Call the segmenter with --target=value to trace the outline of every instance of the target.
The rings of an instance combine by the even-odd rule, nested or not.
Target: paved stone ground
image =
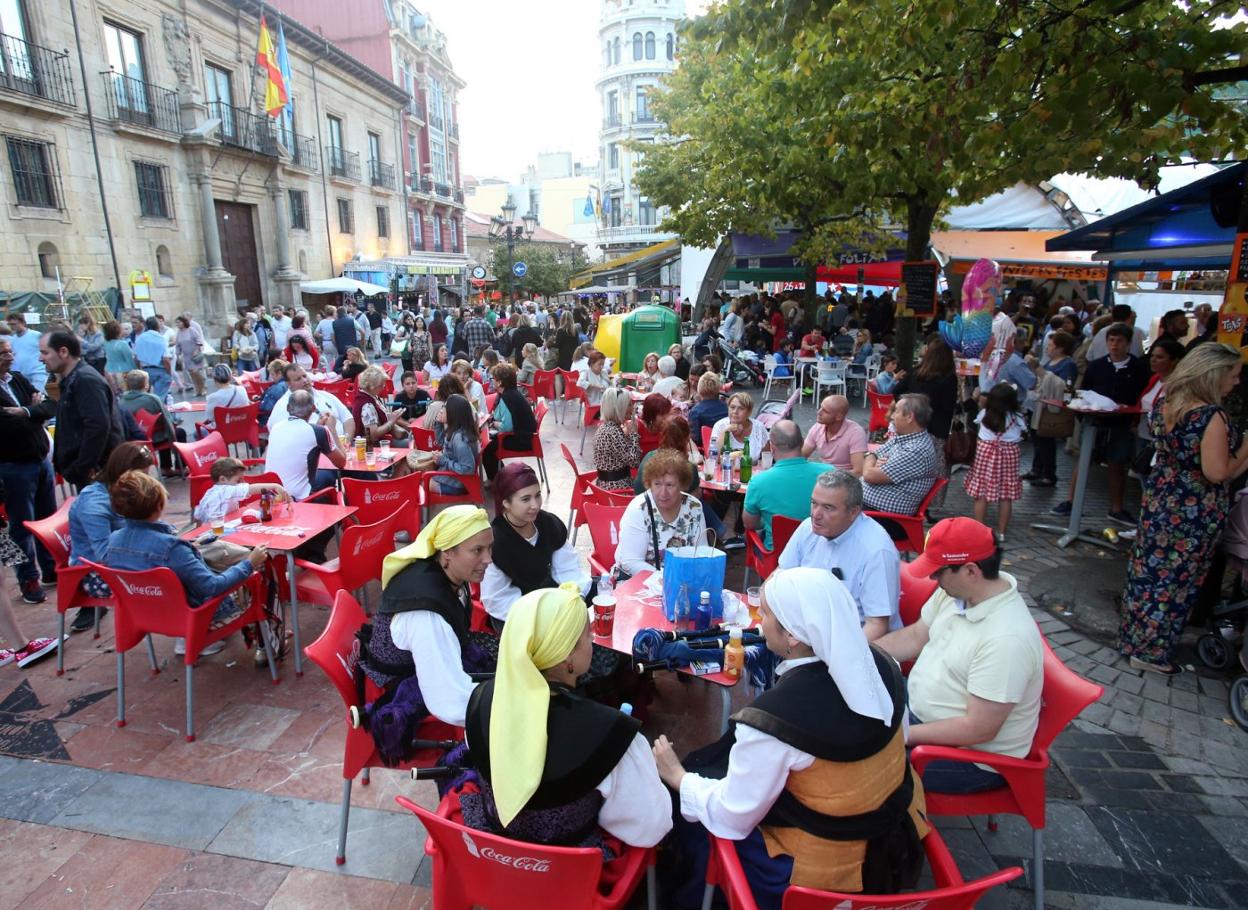
[[[426,907],[430,900],[419,825],[392,802],[396,792],[432,804],[433,788],[392,772],[374,772],[372,787],[355,786],[347,866],[333,866],[343,730],[340,699],[315,668],[298,680],[287,663],[281,686],[270,686],[238,644],[199,663],[196,675],[198,742],[182,742],[183,674],[167,642],[158,642],[164,673],[149,677],[141,653],[128,658],[128,727],[115,729],[115,674],[110,621],[100,640],[75,635],[67,647],[67,675],[57,680],[51,660],[24,671],[0,670],[0,754],[0,812],[0,841],[7,861],[0,875],[0,906],[126,907],[311,906]],[[1056,741],[1049,778],[1046,879],[1049,906],[1069,908],[1248,907],[1248,739],[1227,717],[1226,678],[1202,670],[1169,680],[1131,671],[1112,648],[1116,614],[1111,595],[1120,589],[1125,552],[1082,544],[1060,551],[1049,534],[1030,529],[1061,496],[1059,491],[1027,488],[1008,534],[1007,559],[1027,598],[1036,590],[1049,610],[1032,610],[1048,638],[1069,666],[1106,686],[1105,695]],[[1002,816],[997,833],[985,831],[984,819],[940,818],[937,823],[967,877],[1030,861],[1031,833],[1022,819]],[[719,727],[719,696],[705,685],[662,678],[646,732],[675,734],[681,752],[708,741]],[[560,440],[577,452],[580,431],[550,419],[544,429],[551,482],[550,509],[566,517],[571,472],[557,451]],[[1033,899],[1026,879],[989,895],[982,907],[1029,908]],[[48,634],[56,627],[48,607],[17,606],[30,632]],[[969,514],[960,475],[952,485],[942,514]],[[306,642],[320,633],[327,612],[307,607],[300,611]],[[1103,471],[1093,471],[1088,515],[1104,516]],[[185,517],[185,484],[171,482],[171,517]],[[729,564],[729,584],[738,583],[743,561],[735,554]],[[797,414],[809,426],[814,407],[806,402]],[[1138,502],[1138,485],[1130,484],[1129,510]],[[1071,579],[1060,597],[1053,579]],[[588,554],[588,534],[581,533],[577,546]],[[1090,516],[1091,528],[1110,523]]]

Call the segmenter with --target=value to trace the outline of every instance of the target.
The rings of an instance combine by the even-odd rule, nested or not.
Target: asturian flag
[[[286,105],[288,98],[287,88],[277,60],[276,50],[272,35],[268,28],[265,17],[261,15],[259,41],[256,57],[256,62],[266,77],[264,108],[270,117],[277,117]]]

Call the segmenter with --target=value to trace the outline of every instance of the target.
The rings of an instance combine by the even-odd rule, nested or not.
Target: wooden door
[[[262,285],[260,278],[253,218],[253,206],[216,200],[215,205],[224,268],[235,276],[235,296],[239,309],[254,305],[263,305]]]

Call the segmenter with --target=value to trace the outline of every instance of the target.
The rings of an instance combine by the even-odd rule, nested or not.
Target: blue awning
[[[1095,250],[1093,258],[1109,262],[1113,271],[1132,271],[1225,269],[1229,268],[1248,162],[1240,162],[1200,180],[1049,240],[1045,248],[1050,251]]]

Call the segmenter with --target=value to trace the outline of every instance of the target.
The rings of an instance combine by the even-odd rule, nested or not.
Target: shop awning
[[[345,277],[317,281],[301,282],[300,287],[301,293],[313,295],[334,294],[354,294],[358,292],[370,296],[389,293],[389,287]]]
[[[1105,281],[1108,271],[1104,264],[1094,261],[1091,250],[1072,248],[1060,251],[1050,251],[1046,246],[1049,241],[1064,234],[1058,231],[946,231],[932,233],[932,245],[940,261],[944,262],[947,273],[966,274],[973,263],[983,257],[1000,263],[1005,278],[1029,278],[1043,280]]]
[[[1058,251],[1077,249],[1094,250],[1096,259],[1110,263],[1116,271],[1143,271],[1229,268],[1248,162],[1240,162],[1178,189],[1161,195],[1099,220],[1088,226],[1059,235],[1047,241],[1047,250]]]
[[[614,284],[624,284],[628,273],[637,273],[637,283],[642,284],[642,275],[655,272],[670,260],[679,259],[681,243],[678,237],[671,239],[636,250],[600,264],[593,266],[573,277],[570,282],[570,289],[576,290],[592,283],[607,285]]]

